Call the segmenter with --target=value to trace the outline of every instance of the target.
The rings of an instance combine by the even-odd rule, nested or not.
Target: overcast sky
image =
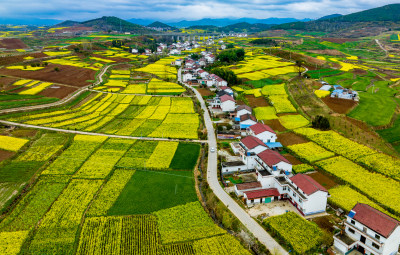
[[[217,0],[192,1],[188,0],[73,0],[0,0],[0,17],[9,18],[47,18],[65,20],[67,19],[81,21],[104,16],[116,16],[125,19],[137,18],[142,19],[149,19],[165,21],[168,20],[195,20],[205,18],[239,18],[243,17],[260,18],[260,19],[273,17],[284,18],[318,18],[327,15],[336,13],[345,14],[364,10],[392,3],[397,3],[400,1],[382,0],[267,0],[233,0],[229,1]]]

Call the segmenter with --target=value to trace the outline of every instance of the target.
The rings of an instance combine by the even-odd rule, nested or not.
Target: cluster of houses
[[[323,81],[321,82],[323,85],[319,90],[332,92],[331,93],[330,96],[333,98],[337,98],[350,100],[359,101],[359,97],[358,92],[347,88],[343,88],[342,86],[338,85],[334,85],[332,86],[327,83]]]

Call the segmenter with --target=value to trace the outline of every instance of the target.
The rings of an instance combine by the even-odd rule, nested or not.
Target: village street
[[[208,134],[208,141],[209,147],[207,173],[207,181],[214,193],[229,209],[256,238],[263,244],[274,254],[279,254],[283,255],[289,253],[284,249],[268,234],[264,228],[263,228],[243,209],[224,191],[219,182],[217,173],[218,169],[217,164],[217,152],[211,152],[211,148],[217,149],[217,144],[214,127],[208,110],[204,101],[200,93],[195,89],[182,82],[181,73],[182,69],[178,69],[178,81],[180,82],[193,91],[199,101],[204,112],[204,119]]]

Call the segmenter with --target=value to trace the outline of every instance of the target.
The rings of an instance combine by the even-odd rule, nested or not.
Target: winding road
[[[208,134],[208,141],[209,147],[207,173],[207,181],[214,193],[227,207],[258,240],[267,247],[270,252],[274,254],[286,255],[290,254],[283,248],[269,235],[267,231],[263,228],[242,208],[227,194],[221,186],[218,180],[217,154],[216,152],[212,153],[210,148],[217,148],[217,144],[214,127],[208,110],[204,101],[200,93],[192,87],[182,82],[181,77],[181,68],[178,71],[178,81],[194,92],[201,105],[201,107],[204,112],[204,119]]]

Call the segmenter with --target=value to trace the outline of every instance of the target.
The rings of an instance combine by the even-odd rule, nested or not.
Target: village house
[[[209,74],[209,73],[201,69],[201,70],[198,71],[198,75],[203,79],[206,78]]]
[[[132,48],[131,53],[136,54],[139,52],[138,49],[133,49]]]
[[[394,255],[398,252],[400,241],[400,222],[389,216],[366,204],[361,203],[357,203],[349,213],[344,222],[345,230],[335,235],[334,236],[334,246],[335,250],[342,254],[348,254],[351,250],[356,250],[363,254],[372,255]]]
[[[236,110],[237,111],[235,119],[235,121],[240,121],[240,117],[243,115],[248,114],[252,114],[252,108],[250,106],[244,105],[239,105]]]
[[[183,82],[187,82],[188,80],[192,80],[193,78],[193,77],[192,73],[187,72],[183,74],[182,77]]]
[[[334,85],[334,89],[332,93],[331,92],[331,97],[334,97],[344,99],[357,101],[359,100],[358,93],[355,91],[350,89],[344,88],[338,85]]]
[[[224,95],[220,97],[221,104],[220,106],[222,111],[225,112],[231,112],[235,111],[236,107],[236,102],[233,97],[232,97],[228,95]]]
[[[226,86],[223,86],[219,87],[220,90],[225,92],[227,94],[233,97],[234,95],[234,93],[232,89]]]
[[[277,137],[276,133],[275,132],[272,128],[267,125],[261,123],[257,123],[257,124],[250,126],[247,130],[247,135],[251,135],[255,136],[261,140],[265,143],[273,143],[276,141]]]
[[[282,174],[286,175],[290,175],[292,171],[292,164],[283,156],[278,152],[271,150],[266,150],[260,153],[259,153],[255,159],[256,163],[255,168],[258,172],[262,171],[266,171],[270,174],[277,176]]]
[[[148,55],[152,54],[152,51],[149,49],[145,49],[145,54]]]
[[[257,163],[255,159],[256,159],[257,155],[258,154],[268,149],[268,147],[259,139],[253,136],[248,136],[246,137],[241,139],[239,143],[239,145],[238,152],[242,161],[246,165],[248,169],[254,169]]]
[[[245,130],[249,127],[257,123],[257,119],[252,115],[247,113],[248,114],[241,115],[240,118],[239,122],[240,128],[241,130]]]

